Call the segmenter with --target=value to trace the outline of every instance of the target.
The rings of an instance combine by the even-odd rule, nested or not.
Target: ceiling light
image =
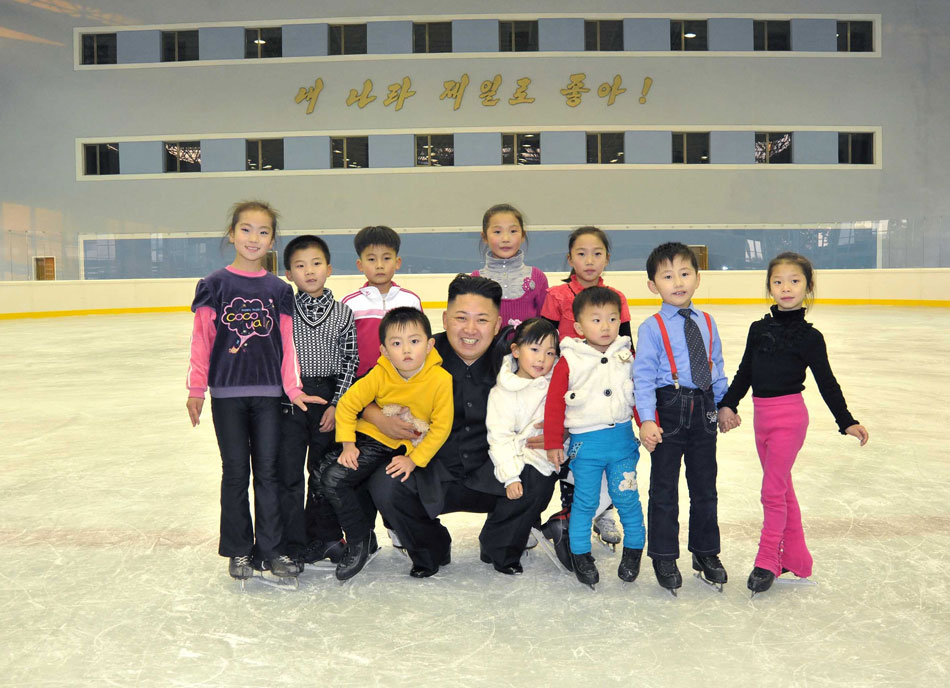
[[[685,38],[689,39],[694,38],[698,35],[692,32],[689,32],[684,34]]]

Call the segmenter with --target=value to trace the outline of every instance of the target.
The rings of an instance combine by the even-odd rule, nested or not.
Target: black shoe
[[[671,559],[653,559],[653,566],[657,580],[660,586],[668,590],[675,596],[675,590],[682,586],[682,577],[679,571],[675,560]]]
[[[570,512],[562,510],[550,517],[540,530],[544,537],[552,543],[558,560],[568,571],[573,571],[573,561],[570,549],[569,532],[569,522]]]
[[[416,578],[425,578],[430,577],[438,573],[440,567],[438,567],[431,569],[416,565],[413,565],[410,570],[410,576]],[[451,549],[449,549],[440,564],[440,566],[445,566],[451,564]]]
[[[295,578],[299,575],[300,571],[297,564],[289,557],[285,555],[279,555],[269,560],[265,560],[261,562],[263,571],[269,571],[275,576],[279,578]]]
[[[346,541],[342,539],[324,542],[320,540],[312,541],[300,554],[298,558],[302,563],[309,564],[313,564],[327,559],[334,564],[339,563],[343,556],[344,551],[346,547]]]
[[[523,568],[520,562],[513,564],[504,566],[500,566],[494,563],[489,555],[482,551],[480,554],[480,561],[487,564],[492,564],[494,569],[500,573],[507,575],[518,575],[523,574]]]
[[[642,549],[636,549],[623,547],[622,556],[618,569],[618,577],[625,582],[631,582],[635,581],[639,573],[642,553]]]
[[[774,582],[775,576],[773,572],[759,567],[754,567],[748,578],[747,586],[752,592],[753,597],[758,593],[764,592],[768,590]]]
[[[376,542],[375,534],[371,532],[365,538],[347,544],[341,560],[337,565],[335,574],[338,580],[343,581],[347,580],[359,573],[379,548]]]
[[[590,586],[593,590],[595,584],[599,582],[599,574],[595,564],[594,558],[589,552],[582,554],[572,554],[574,573],[580,583]]]
[[[251,563],[251,557],[247,555],[236,557],[230,557],[229,562],[229,574],[233,579],[244,580],[250,579],[253,575],[253,569]]]
[[[726,583],[728,579],[727,574],[718,556],[714,555],[698,555],[693,552],[692,559],[692,567],[696,572],[701,572],[701,579],[712,585],[719,585],[720,592],[722,589],[722,585]]]

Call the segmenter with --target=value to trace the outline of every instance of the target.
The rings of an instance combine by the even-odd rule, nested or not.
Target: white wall
[[[187,310],[193,298],[196,279],[165,279],[161,280],[106,280],[35,282],[0,282],[0,319],[26,317],[50,317],[79,314]],[[946,296],[950,291],[950,269],[923,270],[822,270],[817,278],[817,301],[824,304],[917,305],[950,306]],[[761,271],[704,271],[695,299],[700,303],[765,303],[765,273]],[[453,275],[400,275],[397,282],[420,295],[426,308],[438,309],[444,307],[447,285]],[[608,283],[621,290],[634,305],[660,303],[647,289],[645,272],[609,272]],[[334,276],[327,282],[337,299],[360,287],[364,281],[362,276]],[[567,273],[549,273],[550,284],[556,284]]]

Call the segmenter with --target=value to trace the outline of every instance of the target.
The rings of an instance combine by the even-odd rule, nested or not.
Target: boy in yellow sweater
[[[336,441],[342,444],[342,451],[328,453],[322,479],[324,494],[333,507],[347,538],[347,547],[336,569],[336,577],[343,581],[355,576],[378,550],[372,523],[365,514],[357,490],[382,463],[388,462],[386,473],[405,482],[416,466],[425,467],[450,434],[454,412],[452,376],[441,367],[442,359],[435,349],[428,318],[418,309],[401,306],[386,313],[379,325],[380,357],[372,370],[353,384],[340,399],[336,411]],[[381,407],[392,404],[408,407],[413,417],[429,424],[429,429],[418,443],[389,438],[375,425],[357,415],[373,401]]]

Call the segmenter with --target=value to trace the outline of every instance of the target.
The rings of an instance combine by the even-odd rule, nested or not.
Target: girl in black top
[[[814,271],[809,261],[798,253],[781,253],[769,263],[766,289],[775,302],[769,315],[751,325],[743,358],[728,391],[719,404],[719,425],[722,433],[737,427],[742,422],[736,412],[738,403],[752,386],[756,445],[764,473],[761,496],[764,518],[758,552],[747,586],[754,593],[766,591],[777,576],[788,570],[801,578],[809,576],[812,570],[812,558],[805,543],[799,506],[792,485],[791,468],[804,441],[808,423],[808,414],[801,395],[807,366],[811,368],[821,394],[835,418],[841,433],[859,438],[862,447],[868,440],[868,431],[851,416],[840,388],[828,363],[826,347],[821,333],[805,320],[806,299],[810,302],[814,293]]]

